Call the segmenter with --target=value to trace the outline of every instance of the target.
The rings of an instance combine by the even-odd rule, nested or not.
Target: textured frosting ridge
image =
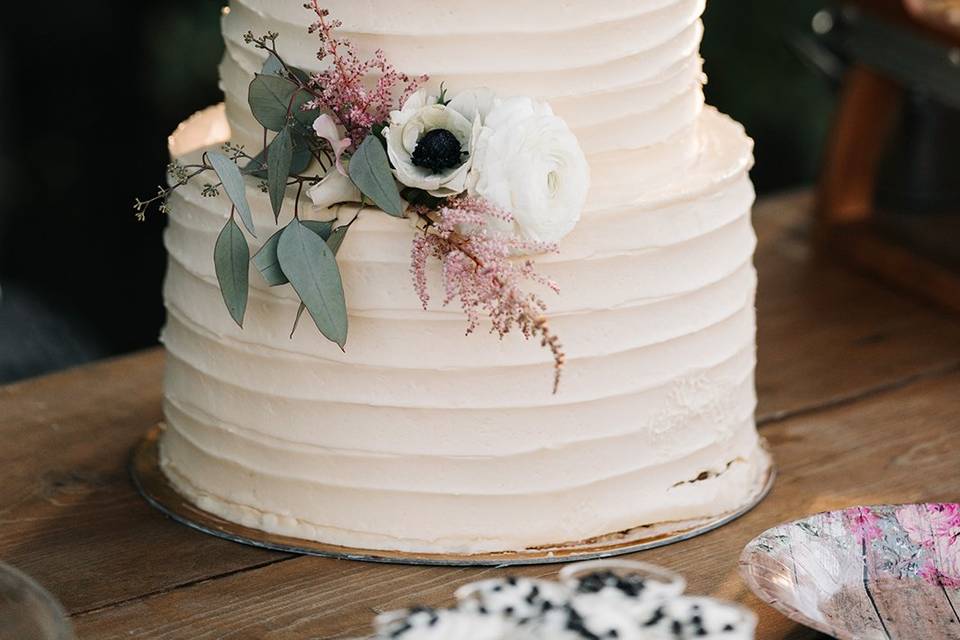
[[[585,539],[642,525],[717,515],[741,507],[763,479],[767,462],[754,427],[755,289],[750,142],[739,125],[703,105],[700,49],[702,0],[564,0],[545,12],[541,0],[444,1],[328,0],[328,6],[363,53],[381,46],[400,71],[429,74],[454,90],[474,86],[547,98],[574,129],[589,157],[594,182],[583,220],[555,254],[541,258],[541,270],[561,284],[561,295],[544,294],[569,358],[559,395],[550,394],[550,365],[539,347],[516,336],[463,335],[463,317],[455,308],[421,310],[409,277],[410,224],[365,210],[339,253],[351,324],[346,354],[305,325],[290,338],[297,299],[285,288],[268,288],[254,271],[245,329],[237,328],[224,310],[215,279],[211,248],[230,208],[224,197],[206,199],[193,187],[175,193],[166,240],[171,262],[164,290],[169,319],[163,337],[168,353],[162,464],[175,484],[202,507],[223,517],[269,531],[355,547],[437,552],[495,552]],[[246,86],[262,61],[241,41],[244,31],[279,31],[282,51],[298,66],[316,69],[315,39],[304,31],[309,15],[297,1],[233,0],[222,21],[227,48],[220,70],[226,103],[191,117],[171,138],[171,154],[185,157],[226,138],[252,146],[263,136],[246,107]],[[266,195],[249,193],[261,241],[275,227]]]

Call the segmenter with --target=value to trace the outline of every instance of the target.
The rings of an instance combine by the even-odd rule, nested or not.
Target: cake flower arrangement
[[[168,169],[171,184],[149,199],[135,201],[135,212],[142,219],[153,204],[166,212],[168,197],[177,189],[205,175],[217,178],[202,185],[203,196],[214,197],[225,191],[233,207],[213,249],[215,271],[226,307],[234,321],[242,327],[248,300],[250,249],[245,233],[255,238],[257,232],[246,194],[247,176],[268,196],[279,229],[264,242],[251,261],[269,286],[291,285],[301,302],[293,328],[306,310],[323,336],[345,349],[348,331],[348,315],[336,254],[363,208],[372,204],[389,216],[409,219],[415,227],[410,270],[415,290],[425,310],[429,304],[428,265],[434,259],[441,265],[443,305],[458,301],[466,316],[469,335],[488,317],[492,331],[502,337],[515,330],[539,342],[553,354],[555,393],[566,355],[545,317],[546,305],[540,295],[523,290],[524,283],[558,293],[557,285],[536,271],[532,255],[557,251],[557,243],[576,226],[589,189],[589,167],[575,135],[547,104],[527,97],[502,97],[486,89],[427,92],[427,76],[411,77],[395,70],[381,50],[364,60],[350,41],[337,36],[340,24],[313,0],[304,5],[315,17],[308,30],[319,38],[318,58],[325,63],[323,71],[310,74],[285,62],[277,47],[278,33],[245,34],[245,43],[267,53],[263,67],[250,84],[248,100],[252,114],[263,128],[263,148],[256,154],[232,143],[204,153],[196,164],[173,160]],[[281,227],[285,202],[293,194],[292,218]]]

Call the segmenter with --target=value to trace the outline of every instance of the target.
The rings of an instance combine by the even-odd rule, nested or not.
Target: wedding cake
[[[411,276],[411,242],[418,230],[408,219],[386,215],[367,201],[337,253],[350,329],[344,348],[313,329],[306,316],[292,337],[289,329],[301,303],[291,286],[269,286],[252,267],[243,329],[224,307],[213,249],[232,209],[228,198],[191,183],[171,194],[166,242],[170,261],[164,289],[168,318],[162,338],[167,350],[161,466],[177,490],[205,511],[262,531],[359,549],[468,554],[568,545],[649,525],[719,516],[740,509],[757,495],[771,465],[755,429],[755,236],[750,223],[752,144],[740,126],[703,103],[700,45],[704,0],[484,0],[327,0],[323,4],[362,56],[372,57],[379,48],[402,75],[431,77],[425,87],[436,96],[484,86],[503,96],[527,95],[546,102],[570,127],[589,166],[589,190],[577,224],[554,251],[534,256],[535,265],[560,291],[544,293],[551,330],[563,340],[563,377],[553,392],[548,352],[518,332],[465,334],[461,310],[431,303],[425,311]],[[225,141],[261,149],[266,133],[251,110],[248,89],[266,56],[244,34],[273,33],[286,62],[312,74],[331,62],[318,59],[309,13],[295,0],[232,0],[222,19],[226,50],[220,69],[225,103],[191,117],[171,138],[171,154],[185,161]],[[254,251],[277,229],[270,189],[247,177]],[[441,268],[434,262],[425,273],[435,291]]]

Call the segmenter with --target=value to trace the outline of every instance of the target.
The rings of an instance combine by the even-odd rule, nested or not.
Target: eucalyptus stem
[[[300,200],[303,188],[304,182],[302,181],[298,181],[298,187],[296,196],[294,204],[294,214],[295,218],[299,220],[300,216],[299,211]]]

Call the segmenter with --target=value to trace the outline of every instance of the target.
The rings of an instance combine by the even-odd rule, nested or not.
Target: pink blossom
[[[555,392],[565,357],[558,339],[551,332],[543,315],[546,305],[537,295],[522,292],[520,282],[531,281],[557,292],[557,284],[538,274],[532,260],[513,258],[518,253],[536,253],[556,251],[556,246],[526,241],[492,230],[489,221],[493,219],[512,223],[512,215],[480,198],[458,197],[447,201],[438,212],[418,211],[427,228],[414,239],[411,255],[411,271],[415,289],[426,310],[430,298],[427,286],[427,265],[430,258],[440,260],[445,306],[457,298],[467,318],[467,335],[479,326],[482,316],[487,316],[491,323],[491,330],[503,337],[515,328],[527,338],[540,336],[541,344],[553,353],[555,366]]]
[[[857,541],[862,544],[882,537],[882,531],[879,526],[879,518],[870,508],[864,507],[856,507],[844,510],[843,515],[848,529],[854,536]]]
[[[960,588],[960,544],[955,543],[955,539],[941,538],[937,546],[938,556],[938,560],[940,564],[940,574],[945,586],[949,586],[953,588]]]
[[[926,511],[922,505],[910,505],[901,508],[896,511],[896,518],[901,526],[907,534],[910,541],[920,546],[927,548],[932,548],[933,544],[933,537],[931,533],[930,524]]]
[[[960,505],[947,503],[947,504],[912,505],[897,509],[896,518],[912,542],[924,548],[929,553],[918,574],[930,583],[951,588],[960,588]]]
[[[930,519],[930,527],[936,535],[956,539],[960,533],[960,504],[954,503],[937,503],[927,505],[927,509]]]
[[[336,123],[329,114],[321,114],[314,122],[313,127],[314,131],[318,137],[328,142],[334,154],[336,169],[345,177],[347,173],[342,163],[342,154],[352,146],[352,142],[350,138],[342,138],[339,133]]]
[[[309,32],[317,34],[322,44],[316,56],[321,60],[329,60],[328,68],[312,75],[309,86],[314,98],[305,105],[305,109],[319,109],[329,112],[345,131],[355,148],[368,136],[374,126],[387,121],[395,103],[395,95],[398,85],[402,87],[400,99],[401,104],[427,80],[426,75],[415,78],[399,72],[390,64],[381,50],[377,50],[372,59],[362,60],[353,44],[349,40],[335,38],[335,30],[342,26],[341,22],[329,19],[329,11],[320,7],[317,0],[310,0],[305,6],[315,12],[317,19],[309,28]],[[371,87],[366,80],[375,75],[377,79]]]
[[[960,588],[960,552],[955,549],[946,556],[939,557],[938,560],[928,559],[923,565],[918,573],[920,577],[932,584],[949,588],[956,589]]]
[[[934,547],[935,542],[943,537],[949,544],[955,544],[960,536],[960,505],[948,503],[941,504],[913,505],[903,507],[897,510],[896,517],[912,542],[929,549]]]

